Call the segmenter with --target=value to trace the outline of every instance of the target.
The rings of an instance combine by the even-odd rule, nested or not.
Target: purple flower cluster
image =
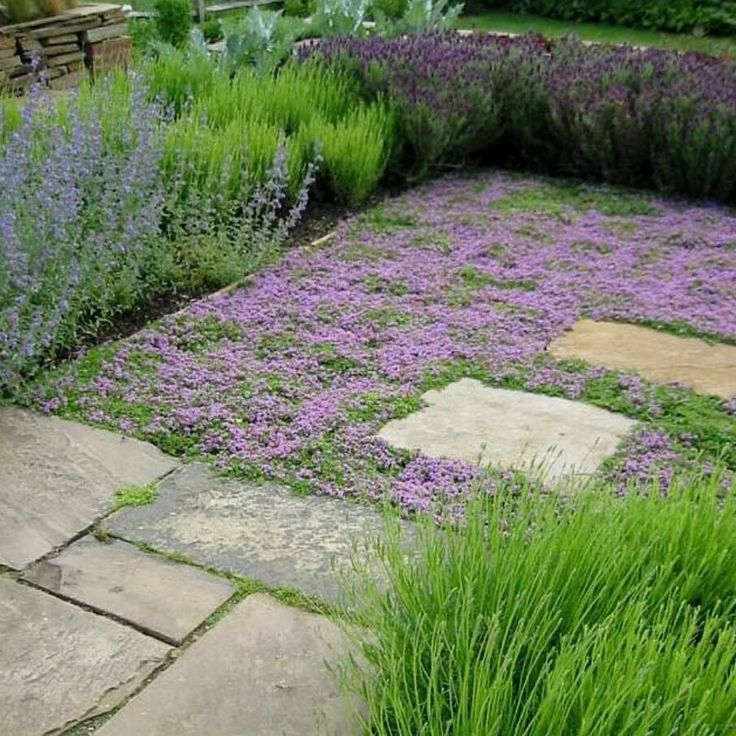
[[[645,185],[701,197],[733,200],[736,196],[736,61],[653,49],[589,45],[570,39],[550,43],[539,37],[501,38],[480,33],[467,38],[454,34],[431,34],[394,39],[334,39],[303,50],[304,55],[317,54],[356,73],[367,95],[386,94],[398,105],[411,163],[418,168],[440,164],[456,164],[465,157],[505,159],[542,167],[557,174],[569,173],[632,185]]]
[[[121,303],[130,304],[145,286],[155,249],[164,199],[159,164],[163,148],[157,132],[162,111],[145,101],[142,88],[134,92],[115,130],[110,123],[108,105],[115,103],[113,89],[100,90],[96,105],[67,103],[67,115],[56,113],[51,102],[36,88],[23,110],[19,125],[10,131],[0,154],[0,367],[0,390],[15,382],[21,373],[54,349],[71,340],[83,324],[105,319]]]
[[[415,190],[342,224],[330,245],[288,253],[281,262],[260,272],[251,285],[230,293],[214,295],[110,348],[92,380],[88,376],[97,354],[55,378],[37,397],[39,404],[153,439],[170,451],[203,453],[227,468],[266,476],[329,495],[392,499],[407,511],[452,507],[479,478],[474,466],[393,451],[375,436],[387,419],[417,409],[417,397],[427,386],[468,374],[575,398],[607,374],[603,369],[573,370],[544,358],[547,345],[582,317],[684,325],[701,332],[736,340],[736,216],[720,208],[681,205],[588,187],[575,188],[491,172],[477,178],[447,178]],[[675,460],[676,448],[656,423],[657,407],[639,377],[622,375],[617,390],[633,414],[650,417],[627,446],[622,478],[639,477]],[[634,200],[646,214],[623,215],[610,210],[612,197],[618,203]]]
[[[238,169],[219,172],[205,156],[194,163],[183,149],[174,147],[169,114],[153,101],[145,80],[134,74],[114,78],[57,103],[35,88],[18,121],[0,119],[0,385],[0,394],[17,391],[20,382],[44,361],[77,347],[80,336],[92,334],[115,316],[178,287],[190,292],[235,281],[282,242],[303,214],[318,161],[305,163],[303,175],[297,178],[290,172],[287,148],[279,144],[271,162],[262,172],[236,158]],[[210,187],[191,185],[206,180]],[[237,178],[238,187],[226,186]]]

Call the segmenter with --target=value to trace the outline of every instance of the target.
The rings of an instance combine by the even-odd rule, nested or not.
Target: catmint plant
[[[158,105],[146,101],[144,88],[134,86],[126,109],[117,109],[125,123],[113,129],[104,111],[107,102],[121,103],[104,84],[91,103],[71,102],[62,109],[43,96],[39,87],[33,89],[18,126],[8,135],[0,154],[0,245],[0,390],[16,383],[22,375],[54,351],[70,348],[82,334],[135,302],[161,274],[159,227],[164,198],[159,164],[162,148],[159,127],[165,113]]]

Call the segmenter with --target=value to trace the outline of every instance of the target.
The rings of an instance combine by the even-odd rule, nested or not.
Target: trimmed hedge
[[[702,32],[715,35],[725,35],[736,34],[736,0],[500,0],[470,0],[466,6],[471,12],[491,8],[502,8],[521,13],[534,14],[556,19],[584,22],[598,22],[681,33]]]

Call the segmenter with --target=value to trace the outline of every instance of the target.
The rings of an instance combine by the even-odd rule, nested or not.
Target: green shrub
[[[220,41],[224,38],[224,34],[221,20],[217,18],[211,17],[205,20],[201,27],[202,34],[206,42],[213,43]]]
[[[285,0],[284,5],[285,15],[293,17],[306,17],[312,14],[315,8],[315,0]]]
[[[640,0],[511,0],[503,4],[495,0],[474,0],[470,6],[475,10],[502,5],[516,12],[534,14],[566,20],[586,22],[599,22],[677,32],[706,32],[714,34],[736,34],[736,3],[732,0],[648,0],[644,3]]]
[[[11,23],[20,23],[30,21],[43,15],[38,3],[36,0],[6,0],[7,15]]]
[[[234,151],[232,165],[254,166],[257,173],[262,171],[261,163],[273,157],[276,131],[287,141],[290,192],[297,193],[309,162],[321,151],[322,160],[320,181],[324,189],[346,202],[355,203],[363,200],[375,190],[393,148],[393,115],[381,102],[367,106],[360,102],[353,84],[346,75],[315,63],[301,65],[289,64],[276,75],[262,76],[252,68],[243,68],[232,80],[224,75],[215,75],[205,91],[201,92],[191,105],[191,113],[179,127],[188,131],[183,139],[171,143],[170,159],[176,158],[178,146],[188,152],[193,146],[198,163],[191,168],[201,173],[212,168],[219,177],[228,150]],[[253,136],[270,130],[270,143],[257,143],[267,152],[263,158],[245,150],[254,143]],[[213,157],[218,163],[203,164],[202,156]],[[241,185],[236,179],[227,185],[236,188]],[[202,126],[209,128],[207,133],[195,132]],[[211,186],[201,181],[200,186]]]
[[[178,115],[189,102],[207,93],[217,81],[227,79],[227,74],[208,54],[195,47],[186,50],[170,49],[162,49],[156,57],[141,66],[152,97],[161,99],[164,104],[173,108],[173,112]]]
[[[388,589],[369,582],[356,601],[372,636],[364,651],[374,667],[362,685],[368,710],[366,733],[376,736],[569,736],[731,736],[736,730],[736,496],[722,497],[722,479],[716,476],[678,482],[664,498],[655,484],[620,499],[605,487],[576,491],[563,498],[510,488],[470,506],[464,524],[453,530],[424,525],[414,554],[406,555],[406,541],[396,534],[382,546],[381,555],[388,577]]]
[[[374,0],[371,5],[374,14],[379,13],[390,19],[398,19],[405,13],[407,6],[409,0]]]
[[[147,18],[132,18],[128,20],[128,34],[131,39],[134,54],[138,55],[145,54],[155,43],[158,39],[158,32],[156,23]]]
[[[178,48],[182,48],[187,43],[193,23],[191,0],[155,0],[155,20],[159,38],[164,41]]]
[[[317,144],[322,157],[321,174],[329,184],[329,188],[340,201],[352,205],[362,202],[374,192],[385,170],[391,151],[393,121],[391,112],[380,104],[369,107],[360,106],[335,123],[317,120],[309,128],[309,135]]]

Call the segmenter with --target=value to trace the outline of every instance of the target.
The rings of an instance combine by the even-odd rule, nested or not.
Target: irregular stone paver
[[[0,733],[4,736],[37,736],[53,734],[82,719],[111,709],[127,697],[163,660],[170,647],[132,629],[14,581],[0,577]]]
[[[184,655],[100,729],[97,736],[279,736],[350,736],[362,733],[356,709],[341,693],[335,675],[328,667],[341,664],[347,653],[347,644],[339,628],[326,618],[282,605],[266,595],[252,595],[242,602],[225,618],[186,651]]]
[[[124,486],[143,485],[160,477],[174,468],[178,463],[149,444],[53,417],[45,417],[15,408],[0,409],[0,557],[0,563],[19,570],[65,542],[110,509],[114,492]]]
[[[710,394],[727,399],[736,395],[736,346],[721,344],[710,344],[698,338],[680,337],[637,325],[582,320],[550,345],[549,352],[553,357],[564,359],[579,359],[593,364],[621,370],[635,371],[651,381],[681,383],[700,393]]]
[[[129,621],[160,638],[178,644],[211,613],[232,595],[234,588],[228,582],[191,567],[171,562],[143,552],[131,545],[117,541],[102,543],[91,537],[85,537],[62,551],[59,555],[34,564],[23,577],[58,594]]]
[[[451,458],[484,464],[528,469],[534,467],[548,479],[556,479],[572,474],[588,474],[594,472],[602,461],[614,453],[622,437],[635,426],[635,422],[623,416],[583,403],[526,392],[491,388],[474,379],[464,378],[438,391],[429,391],[422,397],[427,406],[405,418],[391,421],[382,428],[378,435],[395,447],[420,450],[429,456]]]
[[[123,509],[104,522],[104,528],[112,533],[132,540],[145,542],[160,550],[181,553],[199,563],[259,580],[271,586],[291,586],[306,594],[315,594],[333,602],[340,600],[340,586],[332,561],[339,570],[348,568],[353,547],[364,541],[367,533],[380,533],[383,526],[382,516],[373,509],[331,498],[295,496],[289,489],[271,484],[256,485],[219,477],[206,465],[192,464],[165,479],[161,484],[157,500],[151,505]]]

